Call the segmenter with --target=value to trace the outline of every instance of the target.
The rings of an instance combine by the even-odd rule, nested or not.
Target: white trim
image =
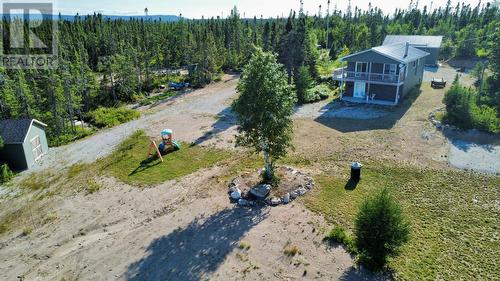
[[[41,140],[40,135],[36,135],[35,137],[30,140],[31,150],[32,154],[34,158],[34,162],[37,162],[44,154],[43,148]],[[37,139],[38,139],[38,145],[35,147],[34,148],[33,141]],[[37,151],[36,156],[35,154],[35,150]],[[41,153],[38,153],[39,152]]]
[[[374,48],[370,48],[372,49],[369,49],[356,53],[340,58],[339,60],[343,61],[348,58],[366,53],[367,52],[372,51],[387,58],[391,59],[400,63],[406,64],[412,61],[408,61],[402,60],[387,54],[379,51]],[[416,60],[417,59],[422,58],[427,56],[431,54],[421,50],[420,50],[414,47],[411,47],[420,51],[424,53],[420,55],[422,56],[417,56]]]
[[[46,125],[46,124],[39,121],[35,119],[32,119],[28,130],[26,133],[22,143],[23,145],[26,142],[27,138],[32,127],[34,122],[35,122],[40,125],[44,127],[48,127],[48,125]]]

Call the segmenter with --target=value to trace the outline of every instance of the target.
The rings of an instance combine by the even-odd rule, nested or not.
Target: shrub
[[[284,254],[289,257],[293,257],[297,255],[298,253],[300,256],[301,252],[300,249],[296,246],[292,246],[288,248],[287,247],[284,251]]]
[[[402,210],[389,193],[387,189],[383,189],[382,191],[373,197],[366,200],[362,203],[355,220],[355,244],[360,254],[360,261],[372,269],[380,269],[386,264],[387,257],[396,255],[400,247],[409,240],[410,228],[409,223],[403,215]]]
[[[312,91],[312,95],[322,100],[329,98],[333,93],[333,91],[328,84],[320,84],[309,90],[311,93]]]
[[[13,177],[14,175],[13,173],[7,164],[3,164],[1,165],[0,166],[0,184],[6,183],[10,181]]]
[[[444,101],[446,108],[446,114],[444,118],[445,122],[452,124],[464,129],[468,129],[475,128],[484,131],[494,133],[500,132],[500,118],[498,118],[498,113],[495,108],[485,105],[478,105],[479,100],[477,93],[474,89],[464,87],[460,85],[457,78],[456,78],[450,90],[445,94]]]
[[[339,243],[344,245],[349,253],[355,254],[357,252],[356,249],[354,242],[352,238],[346,231],[343,227],[335,226],[328,234],[325,238],[325,240],[336,243]]]
[[[4,142],[1,136],[0,137],[0,150],[3,148],[4,144]]]
[[[112,127],[132,120],[136,119],[140,117],[140,113],[134,110],[125,108],[104,108],[102,107],[87,114],[90,118],[90,122],[95,126],[101,128],[108,127]]]
[[[93,134],[95,132],[93,129],[83,128],[77,126],[75,132],[68,130],[57,135],[56,136],[52,129],[48,131],[48,145],[51,147],[61,146],[86,137]]]

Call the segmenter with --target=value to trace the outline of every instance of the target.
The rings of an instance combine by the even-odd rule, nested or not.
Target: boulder
[[[303,187],[300,187],[300,188],[295,191],[300,195],[298,196],[302,196],[308,192],[308,190]]]
[[[280,200],[282,199],[274,197],[270,199],[270,205],[272,206],[276,206],[280,205],[282,201]]]
[[[271,189],[271,185],[265,184],[260,184],[262,185],[258,185],[252,188],[251,187],[250,193],[255,197],[258,199],[265,199],[269,194]]]
[[[235,200],[239,200],[240,199],[242,194],[240,189],[236,188],[231,194],[231,198]]]
[[[288,204],[290,201],[290,194],[288,193],[284,195],[282,199],[282,200],[284,204]]]

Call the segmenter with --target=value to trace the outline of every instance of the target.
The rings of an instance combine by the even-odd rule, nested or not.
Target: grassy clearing
[[[305,198],[305,205],[314,211],[321,213],[332,223],[352,231],[355,215],[362,200],[382,188],[386,186],[401,204],[412,224],[411,241],[403,248],[400,256],[389,261],[389,266],[394,270],[396,279],[409,280],[494,280],[500,271],[500,266],[497,262],[497,254],[500,250],[499,236],[500,214],[498,206],[498,198],[500,183],[500,178],[457,171],[443,171],[377,163],[368,163],[364,169],[362,181],[355,187],[346,185],[348,180],[322,174],[316,177],[318,188]]]
[[[231,154],[227,151],[196,146],[183,145],[182,149],[164,156],[163,164],[158,158],[151,161],[146,161],[146,156],[150,143],[149,138],[141,131],[134,133],[134,134],[120,145],[115,152],[101,162],[103,172],[107,172],[126,183],[137,185],[147,184],[156,184],[182,177],[192,173],[202,168],[210,167],[222,160],[227,159]]]
[[[102,107],[88,113],[88,116],[90,119],[91,124],[99,128],[107,128],[131,121],[140,117],[140,112],[130,109],[122,107],[120,108],[104,108]]]
[[[142,100],[141,100],[139,104],[142,106],[151,105],[160,101],[167,99],[176,95],[176,92],[174,91],[167,91],[159,94],[150,96],[145,98]]]

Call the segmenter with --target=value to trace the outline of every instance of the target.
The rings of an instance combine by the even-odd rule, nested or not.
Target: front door
[[[366,83],[364,82],[355,82],[354,85],[354,92],[353,97],[356,98],[363,98],[363,100],[366,96]]]

